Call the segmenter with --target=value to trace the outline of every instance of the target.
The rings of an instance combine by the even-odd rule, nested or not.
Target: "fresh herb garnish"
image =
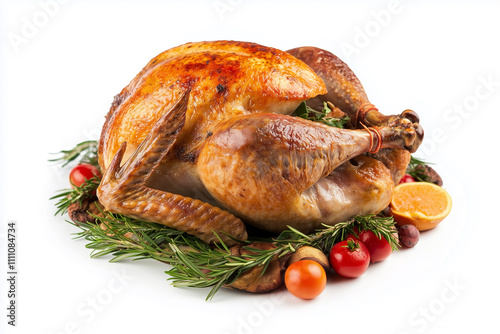
[[[79,163],[88,163],[98,167],[98,162],[97,155],[98,143],[94,140],[89,141],[85,141],[78,144],[73,148],[69,150],[64,150],[55,154],[62,154],[61,157],[49,160],[49,161],[54,162],[62,163],[63,167],[67,165],[71,162],[79,158]]]
[[[323,109],[320,111],[318,111],[308,106],[307,106],[306,102],[302,102],[292,115],[305,119],[313,121],[322,123],[334,127],[343,128],[350,120],[349,116],[339,117],[328,117],[329,113],[332,111],[326,102],[323,103]]]
[[[95,192],[99,185],[100,181],[97,177],[93,177],[78,187],[75,186],[74,188],[60,190],[58,194],[50,198],[50,200],[59,200],[56,204],[57,211],[56,211],[55,215],[67,213],[68,209],[73,203],[77,203],[81,205],[83,200],[88,199],[94,197]]]
[[[406,173],[412,176],[415,180],[423,182],[430,182],[430,177],[426,172],[426,165],[427,165],[432,163],[429,163],[414,157],[415,156],[411,156],[411,158],[410,162],[407,167]]]
[[[316,247],[327,254],[335,243],[345,238],[357,225],[359,229],[370,229],[377,235],[388,239],[394,249],[398,246],[392,230],[394,223],[391,217],[379,217],[372,215],[358,216],[348,221],[331,226],[325,225],[325,228],[310,235],[306,235],[291,227],[275,238],[265,239],[274,244],[277,248],[265,250],[247,247],[253,253],[242,256],[233,255],[228,247],[222,242],[212,247],[199,239],[193,236],[159,224],[145,222],[117,214],[103,212],[103,217],[95,216],[98,224],[82,223],[75,225],[83,231],[76,233],[76,238],[81,238],[90,242],[85,246],[92,250],[91,257],[95,258],[107,255],[112,255],[110,262],[117,262],[126,259],[153,259],[168,263],[173,266],[170,270],[166,271],[173,286],[180,287],[212,287],[207,299],[212,299],[216,292],[224,285],[231,284],[243,273],[255,267],[266,266],[276,257],[281,258],[305,245]]]

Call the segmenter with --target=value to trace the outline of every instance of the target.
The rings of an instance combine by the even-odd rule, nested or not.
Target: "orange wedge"
[[[450,213],[452,205],[452,201],[450,196],[445,189],[432,183],[424,182],[401,183],[395,187],[392,200],[390,205],[392,214],[396,223],[400,226],[408,224],[412,224],[420,231],[428,230],[436,226]]]

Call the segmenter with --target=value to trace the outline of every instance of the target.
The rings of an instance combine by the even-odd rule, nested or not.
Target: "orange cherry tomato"
[[[289,292],[299,298],[306,299],[312,299],[320,295],[323,291],[326,285],[327,280],[325,271],[321,265],[317,262],[312,260],[300,260],[290,265],[285,272],[285,284]]]

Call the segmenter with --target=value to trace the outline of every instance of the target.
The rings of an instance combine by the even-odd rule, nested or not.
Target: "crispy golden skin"
[[[361,155],[378,148],[417,149],[420,139],[418,122],[403,115],[391,118],[377,128],[362,130],[340,129],[290,116],[300,103],[328,93],[323,80],[306,64],[286,52],[252,43],[228,41],[216,41],[186,44],[166,51],[152,60],[115,99],[102,130],[99,148],[99,160],[104,176],[97,192],[100,201],[108,210],[159,223],[196,235],[206,242],[216,242],[219,237],[228,244],[235,243],[228,235],[244,240],[247,236],[243,221],[269,231],[280,232],[290,225],[306,233],[320,227],[322,223],[334,224],[358,214],[378,213],[388,205],[394,184],[391,171],[381,162]],[[378,119],[378,114],[367,115]]]
[[[171,157],[183,161],[195,162],[200,146],[213,129],[220,121],[236,115],[264,112],[283,113],[290,113],[303,101],[327,92],[324,83],[309,67],[286,52],[252,43],[224,41],[211,42],[190,43],[165,51],[153,59],[148,64],[115,99],[103,128],[99,149],[100,166],[105,170],[123,142],[127,141],[127,149],[123,159],[128,158],[163,114],[164,110],[169,110],[186,90],[191,90],[186,116],[186,122],[170,154]]]

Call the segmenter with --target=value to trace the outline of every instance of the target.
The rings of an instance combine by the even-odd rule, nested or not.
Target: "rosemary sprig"
[[[340,128],[344,128],[345,124],[347,124],[351,119],[347,116],[341,117],[327,117],[331,110],[326,102],[324,102],[322,111],[318,111],[308,106],[307,106],[306,102],[302,102],[292,115],[309,120],[322,123],[331,126]]]
[[[85,141],[78,144],[73,148],[69,150],[63,150],[55,154],[63,154],[58,158],[48,160],[52,162],[62,163],[63,167],[67,165],[78,158],[80,163],[88,163],[98,167],[98,162],[97,155],[98,143],[94,140],[89,141]]]
[[[357,216],[353,219],[355,222],[355,226],[358,226],[359,230],[368,230],[373,232],[379,239],[383,238],[387,240],[391,246],[392,250],[398,250],[399,242],[397,236],[397,232],[394,227],[395,223],[393,217],[378,216],[370,215],[366,215],[364,216]]]
[[[243,272],[256,266],[270,262],[269,251],[257,250],[258,255],[250,255],[243,257],[232,255],[228,247],[223,243],[212,248],[207,244],[195,237],[158,224],[145,222],[121,215],[103,212],[103,217],[96,217],[100,224],[81,223],[77,225],[82,231],[76,234],[76,238],[82,238],[90,242],[85,246],[92,250],[91,257],[99,257],[112,254],[111,262],[116,262],[126,259],[144,259],[149,258],[172,264],[172,269],[167,272],[171,277],[174,286],[213,287],[207,299],[211,299],[222,285],[229,284]]]
[[[334,244],[346,238],[348,234],[356,235],[355,230],[356,226],[360,230],[369,230],[375,233],[378,238],[385,238],[390,244],[393,250],[398,249],[398,242],[395,232],[393,228],[395,223],[392,217],[387,217],[372,215],[366,215],[362,216],[357,216],[345,222],[342,222],[332,226],[323,224],[325,228],[317,231],[316,234],[306,235],[290,227],[289,230],[282,232],[274,241],[280,244],[286,244],[298,247],[306,245],[321,249],[324,253],[328,253]]]
[[[158,224],[145,222],[121,215],[103,212],[103,217],[96,217],[99,224],[86,223],[77,225],[82,231],[76,234],[76,238],[82,238],[90,242],[85,247],[92,249],[91,258],[99,257],[107,255],[113,255],[109,262],[117,262],[126,259],[153,259],[171,264],[172,268],[166,272],[170,277],[169,279],[175,287],[212,287],[206,299],[210,300],[222,286],[230,284],[246,271],[256,267],[263,267],[264,271],[273,259],[282,257],[303,246],[307,245],[318,248],[327,254],[335,243],[345,238],[357,225],[359,229],[370,229],[380,236],[388,239],[395,249],[398,244],[391,230],[394,223],[391,217],[363,216],[358,216],[348,221],[331,226],[327,226],[313,234],[307,235],[291,227],[275,238],[266,239],[267,242],[275,243],[276,248],[267,250],[257,249],[247,245],[242,247],[253,253],[240,256],[232,254],[231,250],[222,242],[212,247],[195,237],[168,227]]]
[[[423,182],[430,182],[430,178],[428,174],[425,173],[426,169],[425,166],[430,164],[432,163],[429,163],[414,157],[415,156],[411,156],[410,162],[407,167],[406,173],[412,176],[415,180]]]
[[[55,215],[61,214],[62,215],[66,213],[70,205],[74,203],[78,203],[81,205],[82,201],[93,197],[97,188],[98,188],[100,181],[97,177],[93,177],[78,187],[75,186],[74,188],[60,190],[58,194],[50,198],[50,200],[59,200],[56,204],[57,211],[56,211]]]
[[[210,300],[222,285],[231,283],[242,273],[254,267],[263,266],[267,267],[276,256],[280,258],[295,251],[299,248],[306,245],[317,248],[328,254],[334,244],[346,238],[349,233],[355,234],[353,229],[357,227],[361,230],[371,230],[380,238],[386,238],[393,249],[397,249],[398,243],[393,229],[394,223],[392,217],[380,217],[372,215],[358,216],[348,221],[337,224],[333,226],[324,225],[324,228],[311,235],[307,235],[291,227],[276,237],[265,241],[274,243],[277,248],[268,250],[245,247],[254,253],[243,257],[234,256],[223,244],[213,249],[204,244],[201,248],[199,243],[188,245],[191,250],[183,251],[173,245],[169,245],[180,261],[173,264],[173,268],[165,273],[170,275],[173,286],[200,287],[214,286],[206,298]],[[192,268],[202,269],[201,272]]]
[[[91,255],[92,259],[110,254],[113,255],[109,262],[118,262],[127,258],[141,259],[150,258],[171,263],[172,259],[168,252],[161,247],[165,242],[177,242],[184,233],[159,224],[144,222],[118,214],[102,211],[102,217],[96,215],[96,224],[88,223],[73,224],[82,230],[74,235],[76,240],[82,238],[90,242],[85,246],[92,250]]]
[[[97,177],[93,177],[92,179],[88,180],[79,187],[73,185],[73,188],[60,190],[58,194],[50,198],[50,200],[59,200],[56,204],[57,211],[56,211],[55,215],[61,214],[62,215],[66,213],[70,205],[74,203],[78,203],[81,205],[83,200],[91,198],[95,196],[95,192],[99,185],[100,181]],[[76,160],[79,163],[88,163],[99,168],[97,156],[98,154],[98,145],[97,141],[85,141],[78,144],[73,149],[60,151],[59,154],[63,154],[59,158],[48,160],[52,162],[62,163],[63,167]]]

